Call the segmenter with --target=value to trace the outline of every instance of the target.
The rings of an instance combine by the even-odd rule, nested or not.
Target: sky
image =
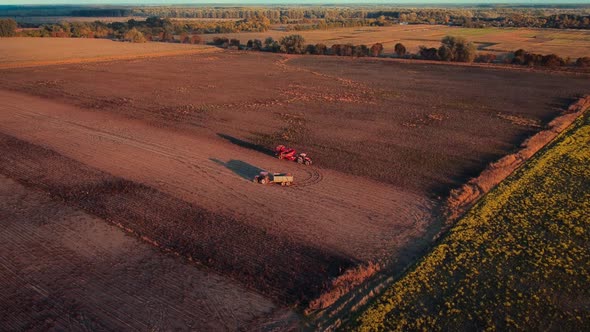
[[[235,0],[72,0],[0,0],[0,5],[19,5],[42,4],[68,4],[72,5],[87,4],[103,4],[115,5],[119,4],[136,5],[148,4],[152,5],[159,4],[163,5],[180,4],[240,4],[244,5],[249,4],[327,4],[331,3],[344,4],[389,4],[393,5],[400,4],[425,4],[476,3],[481,4],[490,3],[494,3],[543,4],[564,4],[577,3],[588,4],[590,0],[392,0],[297,0],[293,1],[283,0],[247,0],[243,1]]]

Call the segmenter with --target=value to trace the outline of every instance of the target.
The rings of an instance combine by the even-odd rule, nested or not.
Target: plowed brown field
[[[0,176],[0,259],[0,327],[5,331],[40,330],[148,330],[172,329],[189,330],[235,330],[256,317],[270,313],[275,307],[270,301],[244,289],[228,278],[185,264],[178,264],[177,259],[162,255],[152,248],[127,236],[120,230],[95,217],[74,208],[67,207],[39,191],[28,189],[4,176]]]
[[[269,54],[224,52],[100,63],[89,63],[0,70],[0,173],[51,197],[51,204],[78,211],[116,225],[162,251],[180,256],[169,259],[178,269],[205,269],[217,276],[212,282],[219,288],[229,280],[248,290],[240,300],[247,301],[254,291],[273,301],[276,306],[263,302],[224,325],[216,321],[225,319],[221,313],[214,320],[222,329],[270,327],[269,320],[294,318],[285,308],[301,310],[331,287],[331,281],[350,269],[370,262],[400,270],[425,250],[440,226],[439,209],[450,191],[483,170],[488,163],[511,152],[528,136],[538,131],[567,106],[571,98],[590,89],[588,77],[557,74],[321,57],[285,57]],[[273,158],[267,151],[279,142],[309,151],[317,166],[307,167]],[[297,185],[289,187],[255,185],[250,179],[261,170],[292,172]],[[205,298],[198,312],[207,319],[210,302]],[[48,220],[55,220],[50,209],[46,212]],[[135,312],[134,317],[146,316],[146,312]],[[12,269],[24,275],[24,267]],[[9,279],[4,271],[0,283]],[[66,286],[56,284],[57,291]]]

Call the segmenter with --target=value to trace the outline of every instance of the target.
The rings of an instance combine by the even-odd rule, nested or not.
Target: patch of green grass
[[[456,32],[454,35],[469,37],[479,37],[487,35],[491,33],[495,33],[503,31],[497,28],[458,28]]]
[[[418,330],[585,330],[590,323],[590,115],[586,113],[555,140],[479,202],[422,261],[380,296],[376,302],[358,318],[354,329],[361,331]]]

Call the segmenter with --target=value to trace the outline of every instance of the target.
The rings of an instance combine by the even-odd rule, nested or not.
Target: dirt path
[[[242,148],[218,137],[197,137],[147,126],[141,122],[127,120],[109,114],[87,111],[20,94],[1,91],[0,96],[0,131],[27,141],[51,148],[61,154],[114,175],[144,184],[190,202],[194,202],[212,211],[221,211],[274,234],[284,235],[311,246],[324,248],[360,261],[385,258],[413,237],[419,237],[428,225],[433,203],[420,196],[372,181],[314,167],[310,168],[278,160],[257,152]],[[267,187],[253,184],[250,179],[260,170],[286,171],[294,173],[298,186],[293,188]]]
[[[260,316],[266,315],[276,307],[261,296],[248,291],[226,278],[185,263],[179,258],[163,255],[148,245],[137,241],[120,230],[97,218],[63,204],[38,191],[28,189],[0,175],[0,330],[8,331],[31,330],[69,330],[73,331],[102,330],[235,330]]]

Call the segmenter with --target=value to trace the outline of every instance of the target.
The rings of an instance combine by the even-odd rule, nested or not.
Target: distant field
[[[39,24],[51,24],[65,21],[70,22],[93,22],[98,21],[110,23],[111,22],[126,22],[129,20],[133,19],[137,21],[145,21],[147,17],[138,16],[116,17],[82,17],[60,16],[25,16],[21,17],[15,16],[17,17],[10,17],[20,23]],[[240,19],[206,18],[171,18],[171,20],[186,21],[236,21]]]
[[[554,53],[564,57],[577,58],[583,56],[590,56],[590,31],[584,30],[565,30],[543,29],[513,28],[495,28],[475,29],[437,25],[400,25],[388,27],[368,27],[307,31],[298,31],[287,32],[274,30],[260,33],[243,33],[223,34],[223,36],[240,39],[245,44],[247,40],[257,38],[262,40],[270,36],[276,39],[286,35],[295,33],[303,35],[308,43],[323,43],[329,46],[339,43],[366,44],[370,45],[377,42],[384,43],[386,53],[392,53],[394,45],[399,42],[403,43],[410,52],[416,52],[420,45],[432,47],[438,47],[442,38],[447,35],[462,36],[476,43],[483,51],[501,53],[512,51],[522,48],[533,52],[545,54]],[[216,35],[204,35],[205,40],[212,40]]]
[[[358,330],[365,331],[447,330],[454,331],[486,330],[492,328],[503,330],[583,330],[590,325],[590,294],[588,290],[590,265],[589,227],[590,153],[590,114],[586,113],[555,141],[510,178],[495,189],[461,221],[451,231],[448,237],[439,245],[413,270],[383,294],[376,304],[361,317]]]
[[[266,32],[248,32],[217,34],[202,34],[203,39],[208,42],[219,36],[239,39],[243,45],[250,39],[259,39],[263,40],[270,36],[277,39],[290,34],[300,34],[304,36],[307,42],[312,44],[321,43],[328,45],[350,43],[371,45],[378,42],[384,44],[386,54],[393,54],[393,46],[399,42],[403,43],[410,52],[414,53],[418,51],[419,46],[438,47],[442,38],[447,35],[462,36],[475,43],[482,52],[500,54],[514,51],[521,48],[531,52],[546,54],[554,53],[564,57],[577,58],[590,55],[590,30],[567,30],[545,29],[515,28],[486,28],[482,29],[472,28],[452,27],[440,25],[399,25],[387,27],[366,27],[305,31],[292,31],[288,32],[280,30],[276,27]],[[79,22],[92,22],[98,20],[106,22],[125,22],[130,19],[145,20],[144,17],[26,17],[16,19],[24,23],[57,23],[62,21]],[[203,19],[183,18],[172,20],[185,21],[231,21],[235,19]]]
[[[108,22],[126,22],[131,19],[134,19],[138,21],[143,21],[147,18],[138,16],[128,17],[82,17],[60,16],[25,16],[21,17],[15,16],[17,17],[10,17],[20,23],[39,24],[50,24],[57,23],[65,21],[70,22],[93,22],[97,21]]]
[[[162,56],[216,51],[217,49],[208,46],[165,43],[143,43],[143,44],[120,42],[102,39],[44,38],[0,38],[0,68],[24,67],[41,65],[95,61],[127,59],[142,57]]]

